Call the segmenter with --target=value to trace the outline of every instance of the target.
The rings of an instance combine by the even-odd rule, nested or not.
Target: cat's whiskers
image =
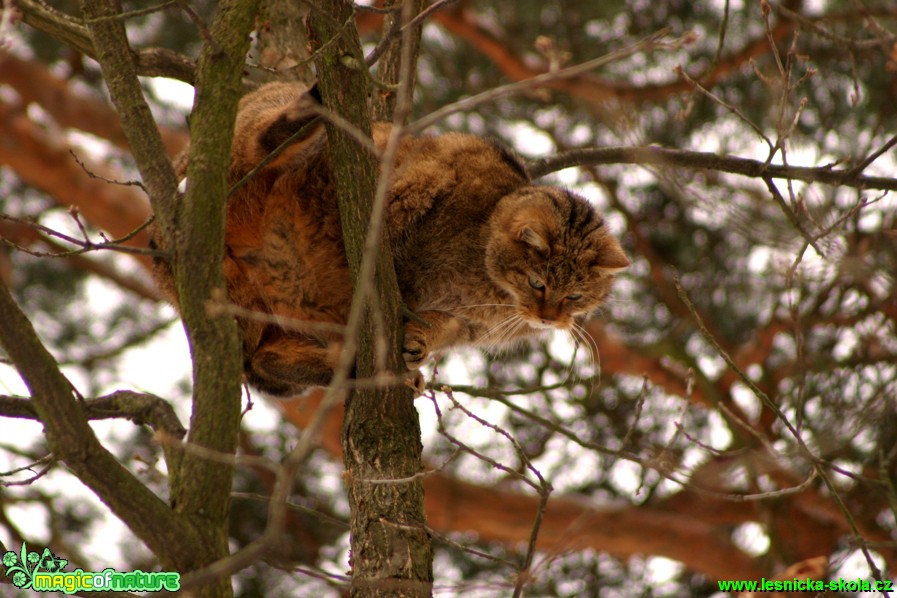
[[[589,350],[589,345],[584,339],[581,330],[577,329],[577,323],[571,322],[570,326],[562,329],[574,347],[573,353],[566,368],[566,374],[565,385],[572,389],[579,383],[585,379],[577,365],[579,351],[580,347],[585,346],[587,351]]]
[[[573,345],[573,351],[568,362],[565,367],[565,373],[564,384],[572,390],[575,385],[583,379],[579,372],[577,366],[577,358],[579,354],[579,350],[582,343],[576,331],[572,328],[562,328],[562,330]]]
[[[570,331],[577,340],[577,342],[585,347],[587,352],[588,357],[589,367],[593,368],[595,373],[590,378],[588,393],[592,393],[595,378],[600,382],[601,373],[600,356],[591,336],[583,326],[574,321]]]
[[[486,345],[489,349],[494,348],[496,344],[500,342],[503,337],[505,337],[509,328],[515,328],[521,318],[519,314],[513,313],[500,321],[491,327],[477,339],[477,344]]]
[[[507,316],[492,326],[481,335],[475,339],[474,344],[480,346],[484,344],[488,338],[498,332],[507,324],[520,316],[517,313]]]
[[[479,346],[483,346],[487,341],[491,335],[501,333],[503,337],[505,326],[517,329],[509,323],[520,316],[515,312],[501,320],[492,326],[484,333],[474,340],[474,345]],[[452,311],[463,310],[469,310],[481,308],[510,308],[516,310],[517,306],[513,304],[489,303],[484,303],[480,304],[472,304],[454,307]],[[490,342],[485,348],[486,352],[491,352],[501,341],[501,336],[495,340]]]
[[[588,331],[581,325],[574,321],[569,330],[570,334],[574,337],[576,342],[584,347],[587,352],[589,363],[592,366],[596,365],[595,357],[596,358],[594,343]]]
[[[453,310],[470,309],[478,308],[483,307],[499,307],[516,308],[517,306],[513,304],[487,303],[481,304],[474,304],[462,306],[452,307]]]
[[[503,345],[507,345],[512,338],[516,335],[520,328],[525,326],[526,322],[522,318],[512,322],[502,330],[500,335],[489,345],[488,351],[494,353],[499,353]]]
[[[494,346],[496,347],[501,344],[507,344],[517,333],[521,328],[527,325],[526,321],[521,317],[520,317],[507,327],[500,339],[496,339]]]
[[[504,342],[509,338],[525,323],[522,317],[519,313],[515,312],[500,321],[494,325],[477,339],[476,344],[483,347],[488,352],[492,352],[496,347]]]
[[[612,306],[629,305],[634,304],[634,302],[631,298],[627,297],[619,297],[616,295],[612,294],[606,297],[605,297],[601,304],[600,308],[604,308]]]

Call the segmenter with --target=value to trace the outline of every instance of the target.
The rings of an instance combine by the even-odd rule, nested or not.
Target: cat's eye
[[[543,290],[545,287],[544,283],[534,276],[530,276],[528,282],[531,287],[537,290]]]
[[[582,298],[582,294],[576,293],[566,296],[566,300],[572,301],[576,301]]]

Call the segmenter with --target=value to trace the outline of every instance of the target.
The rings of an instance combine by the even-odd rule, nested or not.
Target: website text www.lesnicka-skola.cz
[[[822,591],[851,592],[892,592],[893,580],[846,579],[840,578],[827,581],[808,578],[801,579],[795,578],[788,580],[773,580],[764,578],[759,580],[718,580],[718,590],[729,592],[761,591],[800,592],[818,592]]]

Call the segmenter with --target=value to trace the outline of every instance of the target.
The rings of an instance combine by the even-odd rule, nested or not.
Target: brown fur
[[[567,329],[602,305],[610,291],[615,273],[630,264],[600,216],[585,199],[562,189],[531,185],[520,162],[506,150],[477,136],[452,133],[436,137],[403,138],[388,196],[387,224],[401,292],[406,306],[431,325],[427,327],[411,319],[406,325],[403,353],[408,367],[419,367],[431,352],[455,345],[490,345],[517,340],[545,328]],[[352,295],[323,127],[320,123],[230,197],[227,214],[225,272],[229,300],[242,308],[311,322],[345,324]],[[300,332],[240,317],[247,377],[252,384],[273,394],[288,394],[329,381],[341,344],[337,334],[312,330]],[[274,83],[246,96],[241,102],[236,124],[230,179],[234,184],[309,119],[309,97],[299,85]],[[170,299],[176,302],[169,265],[159,262],[155,277]],[[376,145],[384,146],[390,125],[377,124],[374,133]]]

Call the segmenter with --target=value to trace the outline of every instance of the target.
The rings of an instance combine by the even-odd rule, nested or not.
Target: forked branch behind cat
[[[409,368],[419,368],[432,352],[458,345],[494,347],[514,342],[551,328],[569,330],[599,308],[609,295],[615,275],[630,263],[600,214],[587,200],[567,190],[532,184],[518,158],[500,145],[473,135],[451,133],[438,136],[406,137],[401,140],[387,199],[386,227],[404,304],[429,326],[411,318],[405,325],[403,355]],[[345,325],[353,293],[344,248],[324,126],[318,123],[233,193],[227,206],[225,272],[228,300],[242,309],[298,320]],[[245,373],[250,384],[273,395],[292,395],[311,385],[327,385],[343,344],[339,333],[322,327],[296,331],[264,319],[237,317],[243,336]],[[271,83],[242,98],[237,116],[229,178],[233,185],[313,118],[315,97],[299,84]],[[177,305],[170,263],[157,259],[155,273],[158,284],[169,299]],[[391,126],[383,123],[374,126],[374,144],[383,149]],[[157,234],[153,242],[164,249],[164,241]]]

